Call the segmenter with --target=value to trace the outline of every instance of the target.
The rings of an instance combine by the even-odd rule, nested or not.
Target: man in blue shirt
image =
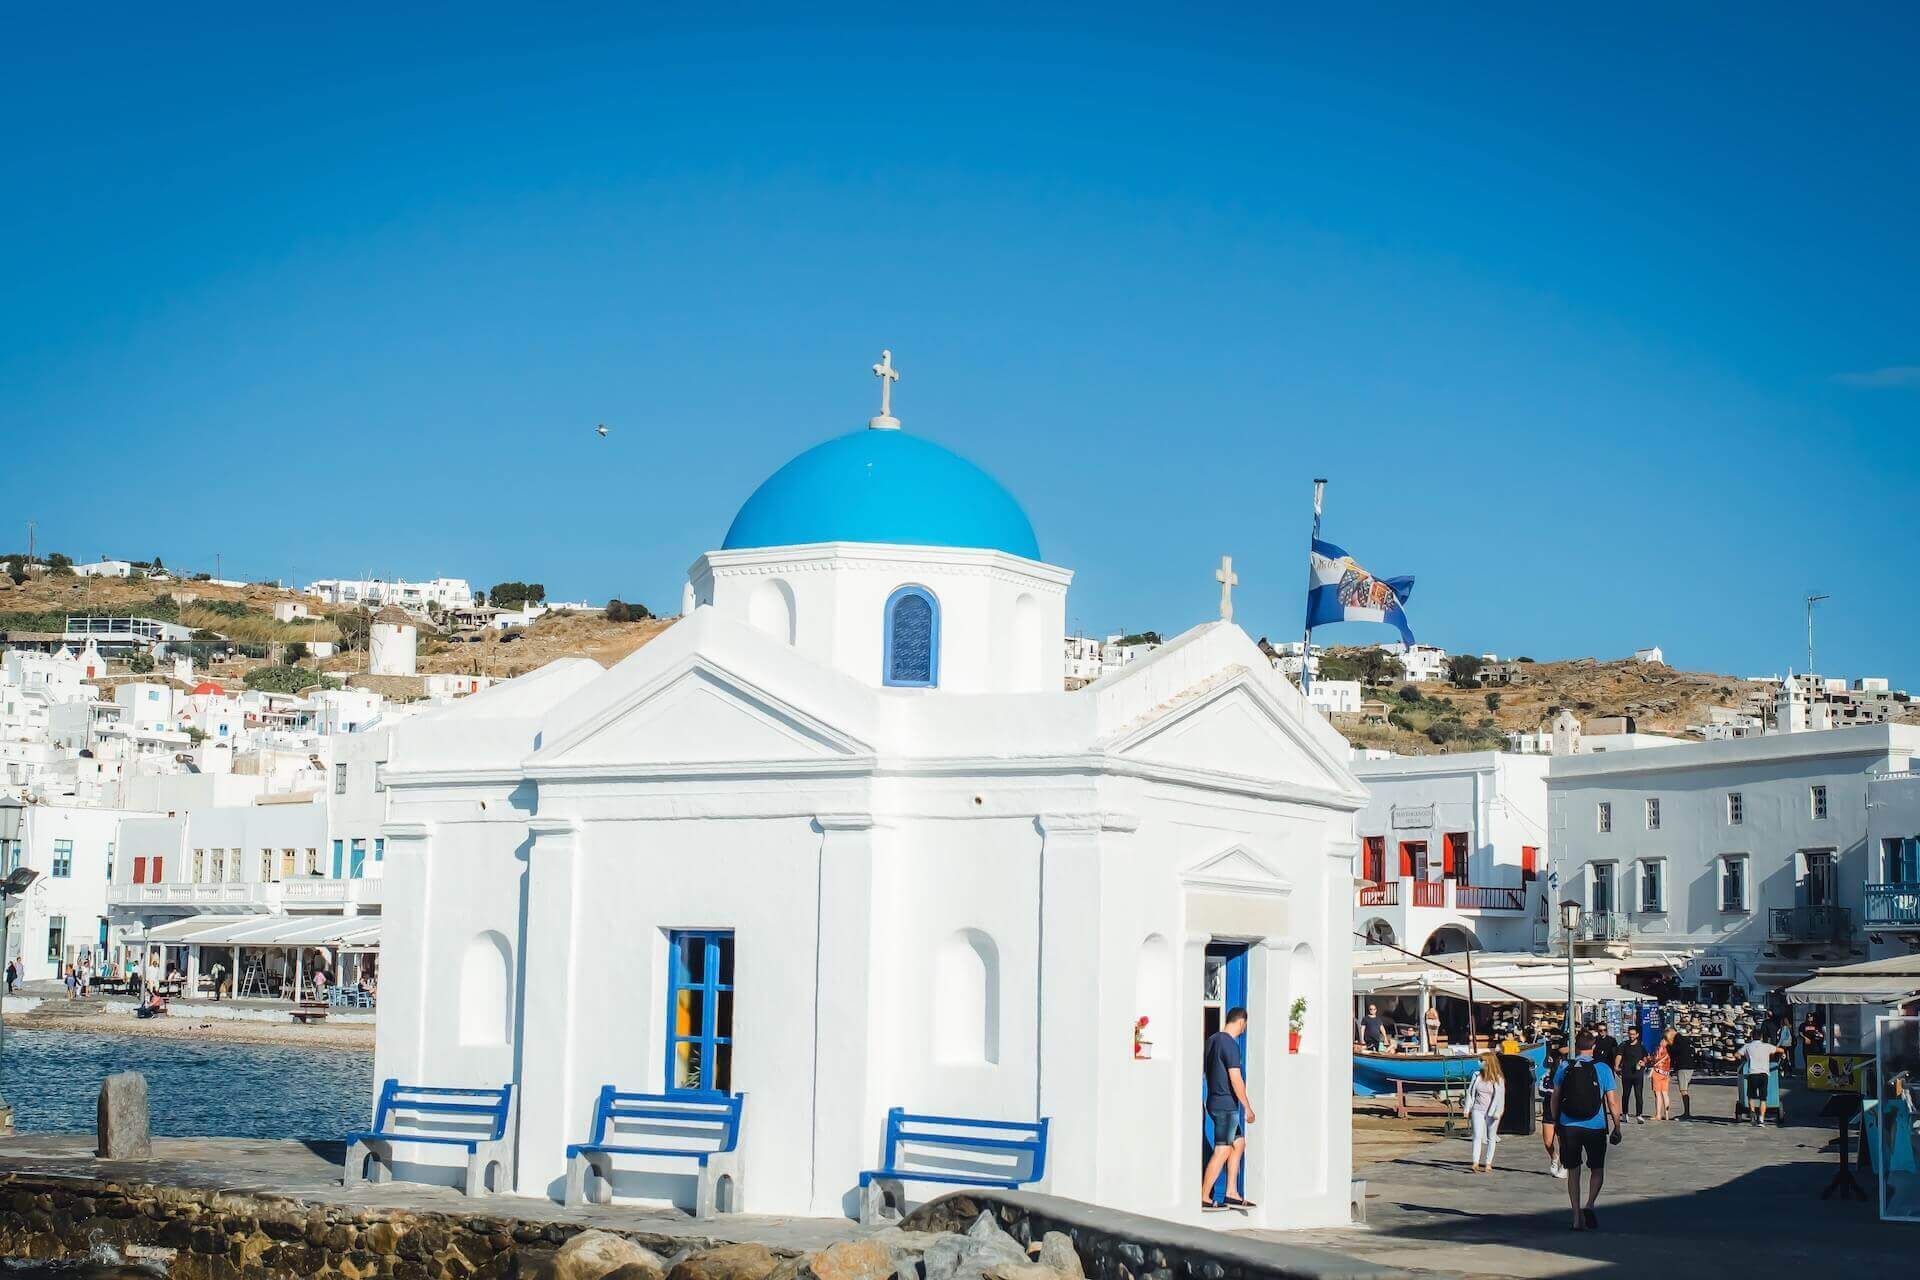
[[[1575,1230],[1599,1228],[1595,1206],[1602,1184],[1607,1147],[1619,1117],[1618,1080],[1609,1064],[1594,1061],[1595,1035],[1582,1031],[1575,1043],[1575,1058],[1555,1072],[1549,1107],[1559,1141],[1561,1162],[1569,1174],[1567,1182]],[[1590,1169],[1590,1188],[1583,1208],[1580,1189],[1582,1164]]]
[[[1213,1147],[1203,1175],[1202,1208],[1208,1210],[1231,1208],[1245,1211],[1256,1206],[1239,1196],[1240,1169],[1246,1145],[1241,1121],[1251,1125],[1256,1115],[1247,1094],[1238,1039],[1245,1031],[1248,1019],[1247,1010],[1237,1006],[1228,1010],[1221,1029],[1208,1038],[1205,1047],[1206,1110],[1213,1126]],[[1221,1204],[1212,1201],[1212,1187],[1225,1168],[1227,1192]]]

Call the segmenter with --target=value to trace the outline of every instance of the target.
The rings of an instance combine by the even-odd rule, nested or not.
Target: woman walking
[[[1674,1044],[1678,1034],[1677,1029],[1669,1027],[1663,1034],[1651,1061],[1649,1073],[1655,1101],[1655,1122],[1673,1120],[1670,1089],[1674,1066]]]
[[[1506,1095],[1504,1076],[1498,1055],[1490,1051],[1480,1055],[1478,1070],[1469,1082],[1467,1090],[1467,1101],[1473,1140],[1473,1171],[1477,1173],[1491,1173],[1498,1136],[1498,1125],[1503,1115]]]

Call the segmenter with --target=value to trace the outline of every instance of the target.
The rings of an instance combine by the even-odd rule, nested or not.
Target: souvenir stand
[[[1875,1019],[1875,1096],[1865,1104],[1863,1120],[1864,1135],[1879,1178],[1878,1209],[1882,1220],[1920,1223],[1920,1102],[1914,1095],[1920,1084],[1920,1016],[1882,1016]]]

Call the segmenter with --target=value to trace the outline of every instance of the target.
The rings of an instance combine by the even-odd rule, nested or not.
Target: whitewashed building
[[[720,547],[693,562],[684,620],[610,670],[570,659],[397,725],[388,769],[387,895],[376,1075],[439,1085],[521,1086],[513,1192],[543,1198],[560,1194],[566,1144],[583,1139],[599,1089],[746,1091],[741,1147],[748,1212],[851,1213],[860,1170],[877,1167],[887,1108],[1052,1123],[1044,1191],[1199,1224],[1201,1039],[1232,1001],[1252,1008],[1247,1070],[1260,1119],[1245,1186],[1259,1209],[1206,1225],[1276,1227],[1345,1222],[1350,1174],[1348,988],[1353,813],[1366,797],[1345,766],[1347,746],[1230,622],[1205,623],[1078,692],[1063,690],[1064,599],[1071,572],[1046,562],[1016,501],[976,466],[907,433],[884,411],[870,428],[803,452],[749,497]],[[640,1173],[623,1195],[687,1200],[685,1176]],[[1302,1052],[1287,1052],[1287,1010],[1297,996],[1307,1007]],[[451,1177],[445,1150],[421,1149],[410,1174]],[[1143,1015],[1157,1031],[1152,1058],[1136,1057],[1131,1034]]]
[[[1884,725],[1554,758],[1548,780],[1555,861],[1563,891],[1585,903],[1584,941],[1595,946],[1691,950],[1696,958],[1682,979],[1711,998],[1726,998],[1735,987],[1754,998],[1803,980],[1816,966],[1866,958],[1864,893],[1881,850],[1869,846],[1868,779],[1908,770],[1920,747],[1920,727]]]
[[[8,851],[8,864],[0,873],[25,864],[41,873],[24,897],[9,900],[8,957],[19,962],[24,980],[59,979],[66,965],[86,963],[97,970],[109,958],[108,884],[114,867],[118,829],[123,819],[144,816],[119,809],[31,803],[24,807],[18,848]]]
[[[1519,953],[1545,944],[1545,876],[1551,854],[1548,825],[1547,782],[1549,756],[1474,752],[1364,761],[1352,767],[1371,797],[1355,822],[1360,845],[1359,883],[1354,896],[1354,928],[1375,942],[1392,944],[1419,954],[1482,950]]]
[[[1395,656],[1402,663],[1406,680],[1414,682],[1443,682],[1446,678],[1447,652],[1441,647],[1422,644],[1409,645],[1401,641],[1395,641],[1381,646],[1383,650]]]
[[[470,584],[462,578],[437,578],[427,581],[369,579],[361,580],[321,580],[306,585],[305,592],[333,605],[355,605],[374,608],[388,604],[420,612],[433,608],[445,609],[464,608],[472,605],[474,598]]]
[[[1326,715],[1341,714],[1356,714],[1360,713],[1363,693],[1360,681],[1336,680],[1316,680],[1311,682],[1307,696],[1309,704]]]

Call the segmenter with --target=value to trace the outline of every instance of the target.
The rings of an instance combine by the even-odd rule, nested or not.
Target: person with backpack
[[[1574,1230],[1598,1230],[1595,1205],[1602,1186],[1607,1146],[1617,1140],[1619,1109],[1618,1080],[1609,1064],[1594,1061],[1595,1036],[1587,1031],[1577,1036],[1574,1060],[1561,1066],[1553,1076],[1552,1109],[1562,1163],[1569,1173],[1567,1182]],[[1589,1169],[1589,1189],[1583,1207],[1581,1192],[1581,1167]]]

